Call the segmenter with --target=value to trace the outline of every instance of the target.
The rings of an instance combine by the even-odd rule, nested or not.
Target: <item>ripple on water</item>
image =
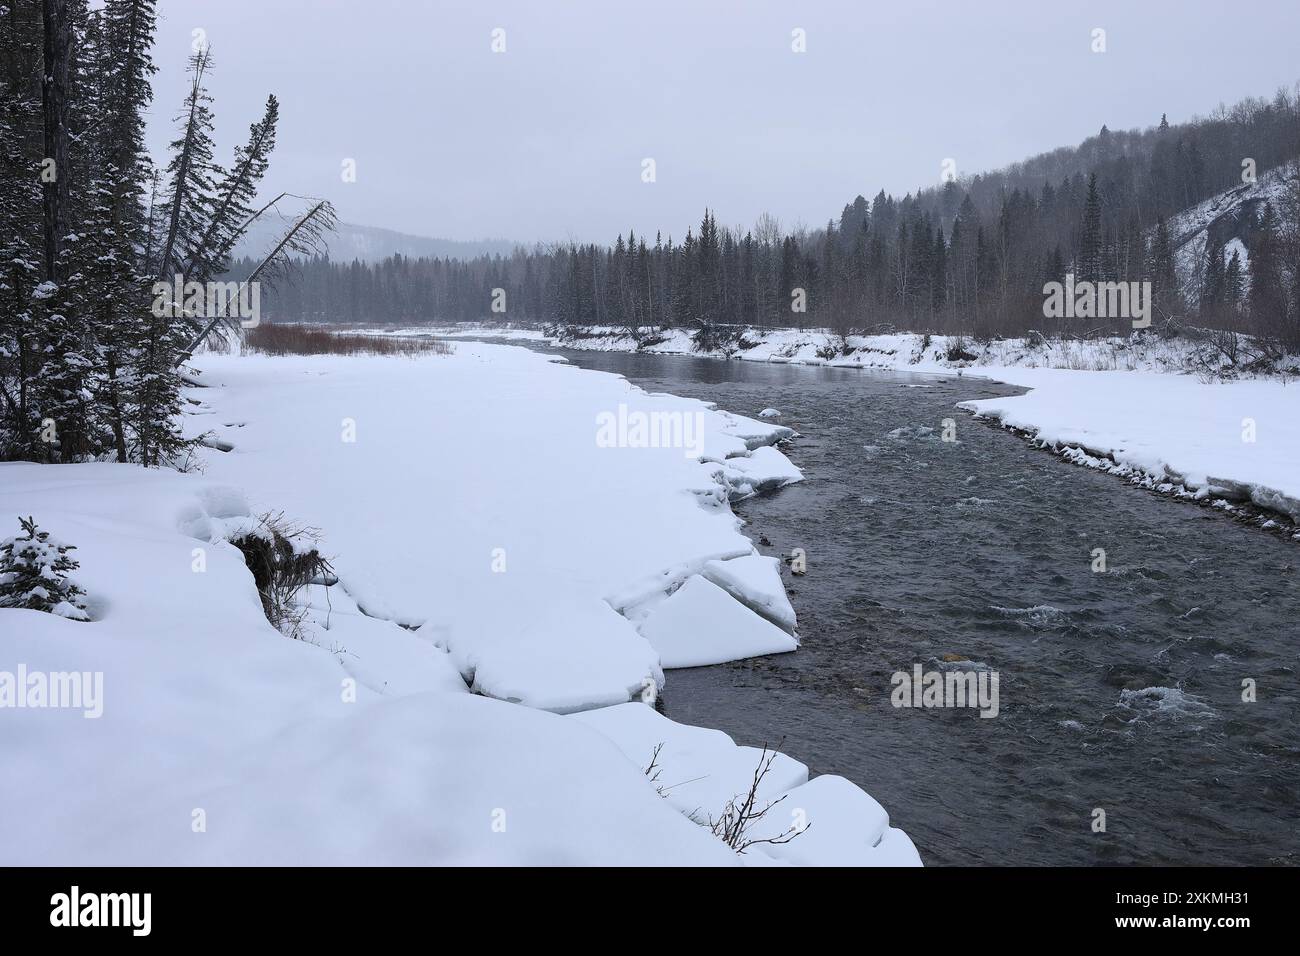
[[[1181,720],[1185,718],[1214,719],[1220,715],[1203,699],[1187,693],[1178,687],[1155,686],[1134,690],[1121,690],[1119,697],[1118,706],[1134,713],[1136,720],[1160,719]]]
[[[989,610],[1027,627],[1036,629],[1065,627],[1071,622],[1069,613],[1059,608],[1045,604],[1024,608],[990,606]]]

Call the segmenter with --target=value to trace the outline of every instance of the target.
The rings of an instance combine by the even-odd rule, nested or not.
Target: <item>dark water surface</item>
[[[1296,682],[1300,627],[1300,548],[1201,508],[1152,495],[1099,472],[1072,466],[954,408],[955,402],[1018,392],[994,382],[668,356],[564,351],[575,365],[620,373],[645,388],[714,401],[722,408],[751,416],[771,405],[802,435],[787,450],[807,481],[735,506],[763,553],[781,555],[802,547],[809,557],[806,576],[783,574],[798,616],[802,647],[792,654],[669,673],[663,704],[673,720],[723,729],[745,744],[775,743],[818,773],[841,773],[874,795],[914,840],[927,864],[1285,864],[1300,861],[1300,698]],[[1000,674],[1000,715],[984,720],[975,710],[894,708],[890,676],[917,663],[936,670],[945,653],[983,662]],[[957,444],[938,440],[944,418],[956,419]],[[1108,572],[1092,572],[1092,549],[1105,548]],[[1245,678],[1257,682],[1258,703],[1241,701]],[[1096,809],[1105,811],[1105,833],[1092,832]]]

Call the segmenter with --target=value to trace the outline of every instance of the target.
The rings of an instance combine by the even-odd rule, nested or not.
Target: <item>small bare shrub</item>
[[[966,342],[963,336],[958,336],[949,341],[946,355],[947,361],[976,361],[977,355],[966,348]]]
[[[663,789],[657,784],[662,772],[662,768],[659,764],[659,758],[665,743],[660,741],[653,749],[650,762],[644,769],[644,773],[651,783],[656,786],[656,790],[662,796],[667,796]]]
[[[765,743],[753,776],[750,788],[746,794],[733,796],[727,803],[718,819],[709,818],[710,831],[739,854],[744,854],[749,847],[760,844],[778,845],[788,843],[807,830],[811,823],[801,828],[793,825],[775,837],[757,838],[750,835],[751,828],[785,799],[786,794],[758,809],[757,793],[763,779],[769,771],[777,755],[775,750],[769,751]]]
[[[289,525],[282,513],[267,513],[259,518],[257,527],[230,541],[241,551],[252,574],[268,621],[285,635],[295,639],[301,638],[301,625],[304,613],[297,603],[296,598],[301,589],[318,578],[332,576],[334,570],[314,545],[320,535],[316,529]]]

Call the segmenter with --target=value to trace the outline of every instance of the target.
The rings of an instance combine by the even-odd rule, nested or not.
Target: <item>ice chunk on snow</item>
[[[822,775],[788,792],[780,806],[753,826],[752,835],[762,838],[777,838],[795,824],[805,825],[803,831],[785,844],[760,844],[748,853],[760,852],[775,859],[799,865],[836,866],[921,866],[921,860],[914,846],[903,831],[890,827],[888,815],[877,801],[845,778],[835,775]]]
[[[360,683],[377,693],[394,696],[431,691],[466,693],[468,689],[445,651],[392,622],[364,615],[342,586],[329,587],[310,585],[299,596],[299,603],[309,614],[303,625],[304,636],[334,653],[345,671]]]
[[[720,731],[676,723],[643,703],[632,703],[580,713],[570,717],[606,735],[641,770],[647,769],[654,757],[658,776],[654,783],[671,805],[701,824],[721,815],[729,799],[746,796],[763,753],[760,748],[736,746],[731,737]],[[807,766],[778,752],[756,795],[760,808],[807,781]],[[656,759],[653,751],[662,743]]]
[[[663,667],[672,668],[702,666],[769,654],[793,651],[798,647],[795,638],[733,599],[728,593],[699,575],[693,575],[675,592],[651,612],[640,626],[641,632],[659,654]]]
[[[803,479],[802,472],[781,452],[771,446],[764,446],[756,449],[747,456],[729,458],[724,462],[721,477],[733,490],[733,497],[741,497],[763,491],[771,490]]]
[[[787,426],[777,425],[724,411],[717,412],[725,421],[721,431],[742,439],[751,450],[764,446],[769,446],[777,442],[791,438],[797,433]]]
[[[453,659],[475,692],[559,713],[612,705],[638,698],[650,687],[664,684],[657,654],[629,622],[600,599],[570,599],[557,596],[546,607],[513,605],[467,607],[464,613],[441,625],[439,641],[450,647]]]
[[[757,554],[753,554],[725,561],[709,561],[703,569],[703,576],[725,590],[740,602],[792,634],[796,624],[796,618],[780,576],[778,559]]]

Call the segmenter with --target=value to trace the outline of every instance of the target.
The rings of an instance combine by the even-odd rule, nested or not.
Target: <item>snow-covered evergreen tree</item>
[[[145,120],[151,104],[156,0],[104,0],[93,9],[87,0],[4,0],[0,5],[0,251],[0,458],[72,462],[112,455],[122,462],[164,465],[180,451],[181,364],[208,329],[208,310],[188,316],[166,303],[155,309],[154,281],[165,281],[170,288],[217,278],[228,269],[231,248],[263,211],[253,206],[275,142],[279,105],[272,95],[227,172],[214,161],[210,101],[205,85],[212,58],[206,46],[190,59],[191,83],[180,114],[180,130],[165,174],[160,176],[145,150]],[[333,210],[320,201],[293,225],[251,277],[272,275],[288,256],[310,254],[314,239],[333,225]]]
[[[4,25],[5,40],[0,46],[0,455],[37,460],[40,456],[39,421],[31,395],[41,367],[37,317],[31,294],[42,283],[42,192],[43,156],[41,90],[43,30],[41,5],[21,2],[7,7]]]
[[[80,566],[68,553],[76,548],[51,537],[49,532],[41,531],[32,517],[18,519],[25,534],[8,538],[0,543],[0,608],[22,608],[44,611],[75,620],[88,620],[83,590],[66,577]]]

